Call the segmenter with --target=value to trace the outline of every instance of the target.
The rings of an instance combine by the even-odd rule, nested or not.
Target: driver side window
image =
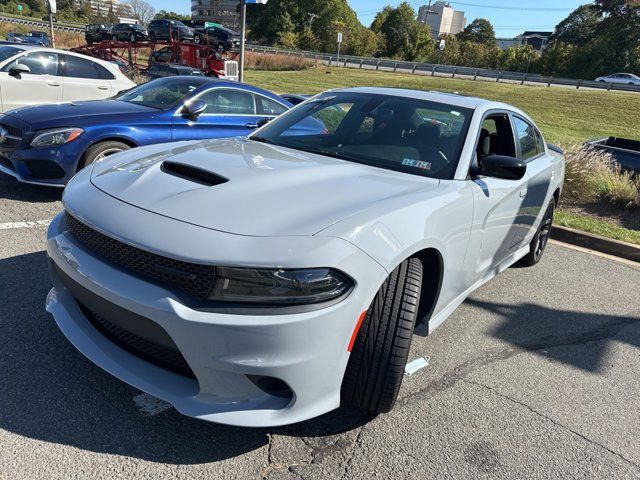
[[[515,157],[516,155],[513,132],[509,118],[507,114],[495,114],[486,117],[483,121],[476,150],[476,166],[481,163],[483,158],[490,155],[501,155]]]

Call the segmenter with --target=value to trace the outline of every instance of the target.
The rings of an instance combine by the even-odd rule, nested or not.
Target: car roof
[[[475,109],[479,107],[496,108],[503,108],[519,112],[517,108],[507,104],[492,101],[480,98],[461,95],[453,93],[396,88],[382,87],[352,87],[354,88],[336,89],[331,91],[336,92],[345,92],[362,93],[374,95],[383,95],[417,99],[429,101],[451,105],[463,108]]]

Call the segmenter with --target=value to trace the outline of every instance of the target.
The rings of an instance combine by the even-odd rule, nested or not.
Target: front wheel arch
[[[132,148],[139,146],[138,144],[129,138],[125,137],[113,136],[108,136],[110,137],[101,138],[94,141],[87,145],[79,159],[76,165],[76,172],[80,171],[85,165],[85,156],[88,150],[92,147],[98,144],[111,141],[123,143],[127,145]]]

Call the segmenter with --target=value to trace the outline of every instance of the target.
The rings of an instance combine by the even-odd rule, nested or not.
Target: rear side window
[[[96,63],[90,60],[73,56],[66,56],[66,76],[69,77],[93,79],[113,79],[115,78],[107,69]]]
[[[287,108],[281,104],[277,102],[267,98],[260,95],[256,95],[256,99],[257,109],[259,115],[273,115],[277,116],[287,111]]]
[[[520,146],[522,158],[524,160],[530,159],[538,155],[544,151],[541,145],[540,137],[533,125],[519,117],[514,117],[514,122],[516,131],[516,135]]]
[[[238,90],[224,89],[214,89],[202,95],[199,99],[207,103],[207,108],[205,113],[210,114],[243,115],[255,115],[255,111],[254,98],[252,94]]]

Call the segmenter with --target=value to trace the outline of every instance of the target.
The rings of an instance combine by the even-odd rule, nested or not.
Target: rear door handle
[[[56,86],[56,87],[61,85],[61,83],[56,81],[49,81],[48,84],[50,86]]]
[[[520,191],[520,197],[521,199],[526,197],[527,193],[528,193],[528,189],[525,188]]]
[[[97,87],[98,89],[103,90],[108,90],[109,88],[110,87],[106,86],[101,85]]]
[[[255,129],[258,128],[258,124],[256,123],[247,123],[246,125],[245,123],[245,128],[251,129]]]

